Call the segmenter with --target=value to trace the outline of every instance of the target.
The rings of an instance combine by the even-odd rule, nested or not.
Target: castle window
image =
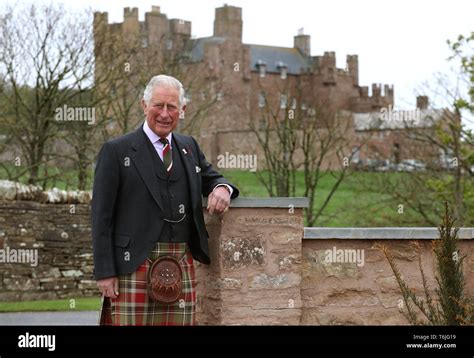
[[[171,40],[167,40],[167,43],[166,47],[167,45],[167,50],[171,50],[173,47],[173,41]]]
[[[259,70],[259,74],[261,78],[265,77],[266,73],[266,64],[262,60],[258,60],[256,65]]]
[[[146,37],[142,37],[141,42],[141,47],[143,48],[147,48],[148,46],[148,38]]]
[[[287,77],[287,65],[282,62],[278,62],[277,67],[280,71],[281,80],[282,79],[286,79]]]
[[[280,108],[283,109],[287,107],[287,96],[284,94],[283,93],[280,97]]]
[[[266,102],[265,100],[265,96],[263,92],[261,92],[259,93],[258,104],[260,108],[266,107],[265,106]]]
[[[358,147],[353,147],[352,150],[352,161],[356,163],[358,163],[360,160],[360,148]]]
[[[217,99],[218,101],[222,101],[224,94],[222,91],[219,91],[217,94]]]

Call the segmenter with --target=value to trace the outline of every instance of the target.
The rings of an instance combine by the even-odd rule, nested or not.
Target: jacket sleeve
[[[194,143],[198,157],[199,165],[201,169],[202,187],[202,196],[207,197],[212,191],[216,185],[221,184],[225,184],[230,185],[233,189],[231,199],[235,199],[239,196],[239,192],[238,188],[233,185],[228,181],[218,172],[213,168],[211,164],[207,161],[196,140],[192,137],[191,137]]]
[[[95,172],[91,210],[92,222],[92,231],[94,266],[94,275],[97,280],[104,278],[117,276],[114,259],[113,242],[113,227],[115,206],[120,183],[120,174],[119,161],[112,145],[108,142],[103,145],[98,156]]]

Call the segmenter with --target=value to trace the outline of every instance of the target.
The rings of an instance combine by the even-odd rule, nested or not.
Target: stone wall
[[[303,228],[303,209],[309,202],[304,198],[240,198],[232,202],[232,208],[223,217],[205,216],[209,233],[212,264],[207,266],[196,263],[198,302],[198,323],[205,325],[277,324],[294,325],[341,324],[386,325],[407,323],[398,311],[401,296],[388,263],[375,245],[384,244],[392,250],[407,282],[421,295],[421,282],[417,259],[408,239],[418,240],[422,248],[422,262],[430,287],[435,288],[433,260],[431,253],[431,239],[437,238],[437,228]],[[99,295],[92,277],[93,265],[91,247],[90,206],[85,204],[45,204],[27,201],[0,201],[0,301],[18,301],[38,299],[51,299]],[[474,295],[474,229],[464,227],[460,232],[459,248],[466,257],[464,264],[467,292]],[[23,255],[23,262],[5,262],[5,252],[35,250],[38,255],[35,263],[31,256]]]
[[[401,228],[355,229],[306,228],[303,243],[303,275],[301,289],[303,308],[301,324],[311,325],[386,325],[409,324],[398,310],[402,298],[397,282],[385,257],[376,246],[382,244],[389,248],[393,255],[408,286],[414,290],[417,296],[424,297],[418,260],[415,250],[408,239],[416,240],[422,248],[421,253],[422,266],[433,297],[437,297],[433,290],[437,286],[434,276],[435,268],[431,249],[432,239],[438,238],[437,228]],[[458,247],[465,256],[464,266],[467,293],[474,295],[474,229],[461,229],[459,233],[460,239]],[[357,254],[362,259],[357,262]]]
[[[96,285],[92,277],[93,264],[91,240],[90,215],[90,206],[82,204],[45,204],[29,201],[0,201],[0,248],[6,257],[2,260],[0,255],[0,301],[19,301],[37,299],[55,299],[69,297],[88,296],[97,295]],[[12,255],[19,253],[28,253],[28,255]],[[37,261],[33,259],[37,254]]]

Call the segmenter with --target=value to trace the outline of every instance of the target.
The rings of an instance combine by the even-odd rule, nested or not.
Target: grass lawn
[[[47,183],[47,189],[54,187],[63,190],[76,190],[78,185],[78,180],[76,171],[72,169],[62,169],[52,166],[48,166],[48,176],[51,176]],[[4,163],[4,167],[0,166],[0,179],[8,179],[8,171],[13,175],[23,172],[23,167],[16,167],[10,164]],[[28,179],[28,174],[24,173],[17,181],[26,184]],[[87,183],[88,190],[91,190],[93,184],[92,179],[92,169],[91,171]],[[41,165],[39,170],[40,176],[44,174],[45,165]],[[44,186],[43,182],[39,182],[38,185]]]
[[[94,311],[100,309],[101,299],[100,297],[88,297],[84,298],[70,298],[59,300],[43,300],[33,301],[11,302],[0,302],[0,312],[26,312],[37,311],[35,312],[44,311]]]
[[[380,188],[380,183],[374,184],[386,173],[372,172],[353,172],[343,180],[337,191],[332,197],[324,212],[317,221],[315,226],[337,227],[370,227],[393,226],[425,226],[422,217],[416,222],[420,216],[406,207],[402,216],[398,211],[398,203],[394,203],[390,196],[383,192]],[[231,182],[238,186],[241,192],[241,197],[269,197],[264,185],[258,179],[256,174],[248,171],[228,170],[221,170],[222,174],[226,176]],[[319,181],[314,205],[315,211],[322,205],[330,192],[335,180],[332,176],[327,173]],[[77,182],[76,173],[72,170],[66,170],[50,184],[62,189],[75,190]],[[296,196],[304,196],[304,175],[300,170],[296,175]],[[396,179],[400,176],[409,175],[411,173],[395,173],[389,173],[390,178]],[[5,169],[0,167],[0,178],[6,178]],[[52,167],[47,170],[51,175],[59,170]],[[88,181],[88,190],[92,189],[92,177]],[[18,168],[9,166],[8,170],[13,171]],[[25,175],[21,181],[26,182]]]
[[[404,219],[409,217],[413,213],[406,207],[403,215],[399,214],[397,205],[392,202],[389,195],[376,191],[378,186],[370,185],[378,180],[383,173],[371,172],[354,172],[343,180],[338,189],[332,197],[323,214],[315,226],[338,227],[370,227],[393,226],[403,226]],[[268,193],[255,174],[247,171],[234,171],[228,170],[222,172],[233,184],[239,187],[242,197],[268,197]],[[319,181],[314,205],[316,209],[322,205],[333,187],[335,180],[331,175],[326,175]],[[296,196],[304,196],[304,177],[303,172],[296,172]],[[407,175],[407,173],[391,173],[394,179],[400,175]]]

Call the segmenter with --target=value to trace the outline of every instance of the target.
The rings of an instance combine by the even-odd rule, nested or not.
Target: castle
[[[118,34],[122,38],[130,38],[138,52],[147,50],[151,47],[160,45],[160,51],[186,54],[186,73],[204,73],[203,85],[211,83],[216,96],[216,102],[200,124],[200,130],[194,134],[202,145],[209,160],[215,163],[217,157],[225,152],[236,153],[255,153],[257,144],[254,139],[250,139],[249,118],[263,107],[270,104],[276,108],[298,108],[308,110],[314,98],[330,100],[337,110],[345,111],[359,117],[357,123],[364,120],[364,114],[378,112],[383,108],[392,108],[394,104],[394,87],[388,85],[372,84],[371,88],[359,85],[359,64],[357,55],[347,55],[346,69],[336,68],[336,56],[334,52],[326,52],[321,56],[311,56],[310,36],[301,32],[294,36],[294,44],[292,48],[246,44],[242,42],[242,8],[225,5],[215,9],[214,31],[213,36],[195,39],[191,37],[191,22],[179,19],[169,19],[156,5],[147,13],[143,22],[138,21],[138,8],[125,8],[123,23],[108,24],[108,14],[96,12],[94,16],[94,29],[96,34],[100,29]],[[179,78],[185,86],[190,111],[206,98],[206,94],[198,87],[191,89],[186,87],[186,80]],[[420,99],[418,104],[426,110],[428,100]],[[353,132],[351,137],[357,141],[356,126],[352,124]],[[150,78],[158,73],[148,73]],[[355,146],[349,139],[349,146]]]

